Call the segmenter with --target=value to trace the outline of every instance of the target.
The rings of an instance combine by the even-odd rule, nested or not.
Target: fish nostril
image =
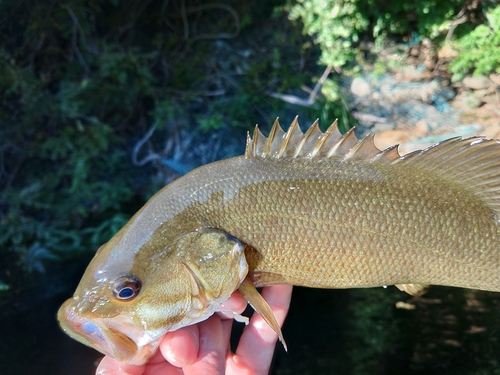
[[[82,324],[81,328],[86,334],[91,335],[95,335],[96,333],[100,333],[98,328],[94,323],[90,322],[84,322],[86,323]]]

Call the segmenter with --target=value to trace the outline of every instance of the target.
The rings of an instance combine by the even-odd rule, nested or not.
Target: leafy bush
[[[233,0],[221,4],[200,0],[187,1],[184,8],[180,3],[157,0],[58,0],[47,3],[28,0],[21,2],[0,2],[0,179],[0,257],[9,260],[6,269],[20,264],[27,270],[42,270],[46,261],[65,258],[96,247],[112,235],[151,193],[151,170],[143,168],[132,173],[131,155],[137,142],[152,127],[171,131],[169,124],[180,124],[185,133],[200,134],[229,129],[228,125],[243,127],[262,121],[262,112],[281,112],[285,105],[277,100],[270,100],[268,95],[299,87],[310,78],[304,64],[316,61],[315,51],[291,28],[276,28],[269,17],[280,4],[279,0],[270,3],[260,0],[244,3]],[[463,8],[466,0],[449,1],[419,0],[415,6],[399,1],[377,2],[370,0],[299,0],[286,6],[291,19],[302,21],[305,33],[313,36],[322,50],[321,62],[338,70],[348,68],[357,57],[363,41],[386,35],[409,35],[413,32],[434,34]],[[340,93],[338,79],[324,81],[320,108],[309,108],[310,117],[320,117],[324,125],[336,118],[348,119],[348,106]],[[486,60],[489,50],[494,57],[496,37],[488,41],[485,25],[474,30],[481,42],[461,40],[465,52],[473,42],[478,54],[456,62],[456,71],[463,71],[476,63],[480,72],[498,67]],[[243,28],[247,29],[256,52],[226,42]],[[497,30],[498,17],[496,9],[490,16],[491,27]]]
[[[324,0],[298,0],[296,4],[290,8],[289,18],[294,21],[300,19],[303,24],[305,33],[315,37],[315,41],[320,45],[322,53],[320,61],[325,65],[330,65],[334,67],[342,67],[355,58],[357,53],[356,47],[360,40],[360,34],[368,27],[369,21],[358,11],[357,0],[338,1]]]
[[[484,12],[496,3],[490,0],[475,1],[465,0],[442,1],[438,0],[420,0],[413,2],[394,0],[385,1],[367,0],[297,0],[284,7],[292,21],[300,21],[303,26],[303,32],[311,36],[321,49],[320,63],[334,69],[338,72],[356,74],[360,66],[355,62],[366,54],[377,53],[387,37],[407,43],[417,43],[425,37],[430,38],[439,43],[444,40],[448,33],[461,38],[457,48],[462,51],[452,66],[456,77],[474,68],[476,73],[486,73],[497,69],[500,60],[497,10],[491,12],[488,18],[490,26],[480,25],[471,33],[472,28],[484,21]],[[346,108],[341,99],[339,76],[334,76],[325,81],[323,92],[327,102],[321,113],[330,112],[326,107]],[[340,118],[345,120],[349,117],[337,112]],[[348,124],[342,124],[347,129]]]
[[[450,71],[454,74],[453,80],[459,80],[466,74],[472,71],[475,74],[488,74],[494,72],[500,72],[500,6],[498,6],[486,15],[489,24],[478,25],[473,31],[457,40],[453,45],[455,49],[459,52],[458,56],[450,63]]]
[[[436,0],[421,0],[414,2],[407,2],[395,0],[386,1],[364,0],[350,0],[346,1],[334,0],[297,0],[297,2],[288,6],[289,18],[294,21],[298,20],[302,22],[305,33],[314,37],[315,42],[319,44],[322,52],[321,61],[324,65],[328,65],[338,68],[349,68],[354,60],[359,57],[361,42],[391,36],[405,39],[425,37],[436,38],[446,32],[454,18],[466,4],[467,0],[442,1]]]
[[[431,0],[420,0],[413,2],[394,0],[385,1],[381,2],[373,0],[357,0],[357,6],[362,15],[370,20],[370,28],[369,32],[375,37],[386,37],[390,36],[402,38],[408,41],[410,37],[417,41],[424,37],[433,39],[445,35],[453,20],[467,4],[467,0],[453,0],[449,1]]]
[[[153,127],[162,132],[201,135],[224,128],[228,133],[234,126],[249,127],[268,109],[277,111],[284,106],[280,101],[268,99],[267,92],[279,92],[300,84],[306,74],[297,67],[303,42],[294,43],[298,47],[288,48],[288,43],[301,38],[300,33],[255,25],[254,20],[272,14],[272,7],[280,4],[256,0],[243,3],[233,0],[220,4],[202,0],[187,1],[182,3],[157,0],[58,0],[46,3],[29,0],[20,2],[0,2],[0,209],[0,252],[2,285],[15,282],[21,273],[18,266],[28,271],[43,271],[48,262],[67,259],[83,252],[94,250],[114,234],[152,193],[151,182],[157,169],[133,167],[131,158],[136,144]],[[265,39],[257,54],[248,53],[226,42],[243,28],[253,28]],[[161,143],[157,140],[148,140],[151,145]],[[170,124],[181,124],[182,130]],[[157,168],[169,169],[158,163]]]

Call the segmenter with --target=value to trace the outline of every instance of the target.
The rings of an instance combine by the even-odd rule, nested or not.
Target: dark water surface
[[[62,332],[58,326],[55,315],[64,298],[54,298],[47,300],[33,304],[33,308],[4,318],[0,327],[0,362],[1,366],[0,373],[7,375],[33,375],[37,374],[70,375],[87,375],[95,373],[95,361],[102,356],[94,350],[86,347],[70,338]]]
[[[64,301],[71,296],[93,254],[89,254],[72,261],[55,264],[48,268],[45,274],[32,274],[30,282],[21,282],[10,291],[0,295],[0,375],[84,375],[95,374],[95,361],[102,357],[98,352],[81,344],[70,338],[59,328],[56,318],[57,310]]]
[[[294,374],[306,375],[337,374],[375,374],[384,375],[401,374],[416,375],[453,374],[500,375],[500,293],[494,293],[447,287],[433,287],[422,297],[413,297],[401,292],[394,287],[384,288],[343,290],[326,290],[295,288],[290,312],[283,331],[289,350],[286,354],[282,348],[277,348],[273,375]],[[414,309],[397,308],[403,302],[408,304],[402,307]]]
[[[295,288],[290,313],[283,331],[289,347],[288,354],[278,344],[272,375],[296,374],[300,375],[343,374],[378,374],[382,375],[399,374],[500,374],[500,293],[477,292],[456,288],[433,287],[424,297],[414,298],[392,288],[385,289],[343,290],[324,290]],[[102,355],[67,337],[58,327],[55,316],[59,305],[70,295],[65,293],[43,299],[33,298],[33,304],[24,296],[18,309],[12,309],[12,314],[6,314],[4,305],[0,330],[0,375],[50,374],[55,375],[90,375],[95,373],[95,365]],[[407,302],[416,308],[412,310],[396,308],[396,302]]]

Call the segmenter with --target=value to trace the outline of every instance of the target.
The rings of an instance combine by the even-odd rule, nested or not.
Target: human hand
[[[171,375],[208,374],[212,375],[233,374],[248,374],[263,375],[268,374],[273,355],[276,342],[278,338],[276,333],[272,330],[258,313],[254,313],[249,323],[244,329],[235,354],[230,351],[229,342],[233,318],[232,314],[225,314],[217,313],[205,321],[176,331],[167,333],[161,343],[158,351],[145,366],[136,366],[118,363],[112,358],[106,356],[101,362],[97,369],[96,375]],[[292,285],[277,285],[263,288],[262,295],[272,309],[281,327],[288,311],[291,297]],[[247,301],[236,291],[224,305],[223,309],[242,313],[247,305]]]

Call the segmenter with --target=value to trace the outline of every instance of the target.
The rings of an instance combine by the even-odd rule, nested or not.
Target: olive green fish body
[[[178,221],[184,221],[184,216],[197,218],[191,229],[198,226],[219,228],[251,246],[246,255],[257,286],[281,283],[328,288],[368,287],[410,283],[448,285],[496,291],[500,291],[500,227],[496,215],[478,195],[452,179],[439,173],[401,164],[389,165],[372,163],[362,160],[321,159],[313,163],[306,159],[247,159],[239,157],[212,164],[209,178],[205,183],[203,170],[188,176],[185,185],[193,202],[178,213]],[[202,182],[202,188],[191,191],[194,182]]]
[[[281,283],[324,288],[370,287],[392,285],[413,294],[419,293],[424,286],[432,284],[500,291],[500,142],[479,137],[450,139],[424,150],[400,157],[396,147],[378,151],[371,135],[359,140],[352,131],[342,136],[334,124],[322,133],[315,122],[304,135],[295,120],[285,133],[276,121],[267,139],[256,129],[253,138],[248,137],[245,155],[202,166],[164,187],[106,244],[101,247],[87,269],[73,297],[61,307],[58,317],[64,330],[74,338],[124,362],[143,364],[155,352],[162,337],[166,332],[207,319],[237,288],[284,340],[272,312],[254,287]]]

